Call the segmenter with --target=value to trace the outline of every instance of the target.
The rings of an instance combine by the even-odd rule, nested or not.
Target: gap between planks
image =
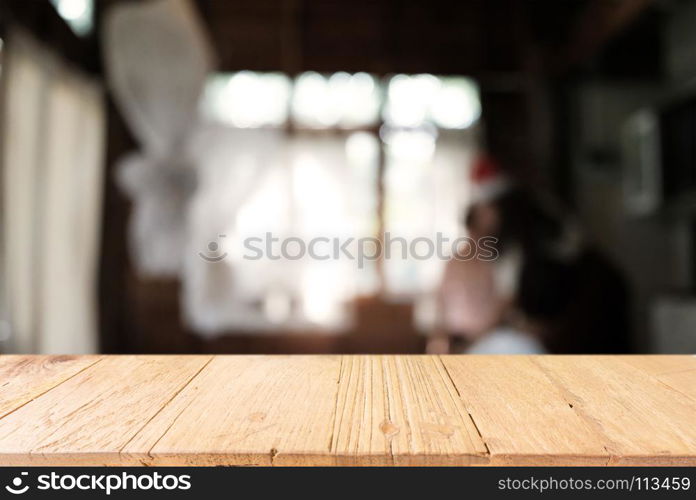
[[[336,385],[334,408],[332,418],[332,430],[329,439],[328,447],[330,455],[334,452],[333,445],[335,435],[338,439],[337,432],[340,431],[340,427],[337,428],[337,420],[339,404],[340,389],[344,366],[344,356],[340,356],[339,369]],[[271,464],[273,464],[273,460],[278,451],[273,449],[271,451]]]
[[[327,452],[338,461],[356,459],[350,452],[366,452],[364,460],[394,465],[399,461],[410,460],[422,453],[433,458],[427,451],[430,444],[425,445],[420,439],[410,437],[413,431],[420,437],[424,431],[422,417],[412,405],[419,404],[407,395],[414,391],[425,396],[432,387],[419,387],[425,380],[419,381],[420,369],[425,371],[440,392],[439,397],[446,399],[442,401],[459,423],[454,426],[469,430],[463,432],[465,439],[478,444],[479,451],[472,452],[479,463],[487,463],[490,455],[490,450],[452,379],[440,357],[432,355],[414,356],[382,355],[344,355],[342,359],[337,383],[338,391],[333,406],[331,442]],[[384,449],[372,447],[381,439],[372,440],[374,433],[379,433],[378,428],[385,435]],[[399,422],[401,441],[395,440],[395,435],[387,431],[395,422]],[[462,450],[452,449],[455,455]],[[362,447],[359,443],[367,443],[367,447]],[[451,444],[457,448],[456,439]]]
[[[334,446],[341,428],[341,416],[339,410],[342,384],[350,383],[346,378],[354,377],[360,384],[368,382],[360,379],[368,376],[374,380],[376,376],[375,370],[379,370],[382,379],[380,384],[369,383],[371,394],[380,388],[383,392],[384,416],[391,423],[395,418],[391,402],[394,388],[390,386],[390,381],[387,376],[388,369],[385,363],[399,356],[362,356],[341,355],[334,396],[333,413],[331,417],[332,431],[329,438],[328,453],[333,456],[338,450]],[[466,412],[459,416],[464,419],[468,418],[485,448],[483,459],[490,457],[490,449],[484,438],[476,421],[440,356],[421,356],[432,359],[450,396],[459,400]],[[147,419],[118,450],[119,454],[163,411],[190,385],[200,376],[217,356],[212,354],[200,368],[181,385],[154,414]],[[81,374],[92,368],[105,358],[100,356],[91,363],[3,415],[0,418],[11,414]],[[152,459],[152,451],[176,423],[188,406],[195,401],[191,401],[188,405],[180,410],[172,421],[147,451],[146,456]],[[367,373],[347,361],[349,357],[355,359],[363,357],[368,360],[376,358],[380,361],[376,366],[370,366]],[[390,463],[395,464],[392,436],[389,436],[385,457]],[[272,466],[279,451],[272,447],[268,452]],[[346,398],[358,398],[358,391],[346,388]],[[371,426],[368,431],[374,432]]]
[[[370,384],[370,394],[378,394],[379,388],[384,392],[385,414],[390,420],[394,418],[390,394],[394,389],[385,375],[387,368],[385,364],[388,360],[399,356],[363,356],[367,359],[379,357],[379,362],[366,371],[351,364],[349,358],[359,359],[360,356],[341,355],[336,379],[333,409],[331,416],[331,429],[328,447],[329,454],[333,455],[338,451],[334,445],[338,438],[337,434],[341,428],[341,416],[339,410],[342,384],[348,384],[350,376],[358,378],[368,376],[375,380],[378,369],[382,374],[381,384]],[[598,434],[606,444],[604,448],[607,453],[607,465],[614,463],[616,459],[621,458],[621,454],[610,449],[617,445],[602,429],[600,424],[577,403],[579,399],[567,385],[556,376],[555,372],[544,365],[534,356],[528,357],[550,383],[558,389],[564,402],[571,408],[576,415],[591,426],[594,432]],[[441,356],[424,356],[433,360],[451,397],[457,397],[467,414],[460,413],[461,418],[469,418],[486,450],[482,457],[490,458],[491,454],[489,446],[481,432],[474,409],[460,392],[460,388],[455,384],[452,376]],[[188,378],[157,411],[131,437],[120,449],[119,453],[142,432],[152,420],[175,400],[177,396],[196,380],[218,356],[211,355],[195,373]],[[106,358],[102,356],[49,388],[33,397],[0,417],[4,418],[81,374],[91,369]],[[659,376],[632,366],[617,358],[623,365],[640,372],[681,397],[693,400],[693,397],[662,381]],[[147,452],[148,457],[157,443],[164,437],[187,407],[195,401],[190,401],[186,407],[179,412],[171,423]],[[395,459],[392,446],[393,442],[389,438],[387,453],[384,457],[394,463]],[[278,449],[272,448],[268,451],[271,465],[275,465],[275,457],[278,453]],[[349,391],[345,397],[358,398],[356,391]],[[673,371],[668,374],[694,371],[691,369]],[[370,433],[375,430],[370,426]]]
[[[393,422],[394,418],[390,401],[391,395],[385,374],[384,363],[387,355],[340,355],[339,374],[337,378],[334,409],[332,416],[332,429],[328,449],[329,456],[336,457],[339,452],[337,445],[341,436],[341,431],[343,420],[343,414],[348,407],[355,409],[359,391],[357,387],[350,391],[352,377],[359,379],[358,386],[365,386],[368,382],[370,387],[369,400],[372,404],[375,399],[376,384],[372,383],[374,371],[372,363],[375,359],[379,359],[379,370],[382,376],[382,382],[379,388],[382,392],[382,399],[384,406],[384,422]],[[354,369],[355,365],[354,360],[362,359],[368,363],[370,380],[366,382],[364,374],[360,370],[361,366],[358,362],[358,370]],[[392,436],[388,436],[387,440],[388,446],[385,457],[389,463],[394,466],[393,443]],[[368,442],[372,442],[373,433],[375,429],[373,425],[368,425],[369,437]],[[345,383],[345,399],[341,405],[342,387]],[[352,395],[352,405],[346,404],[350,395]],[[359,436],[361,430],[358,426],[357,431]],[[349,428],[349,438],[353,429]],[[350,362],[346,362],[347,358],[351,358]],[[371,412],[375,407],[370,407]],[[341,408],[341,415],[338,414]]]
[[[602,424],[602,418],[596,418],[584,408],[583,399],[565,382],[561,380],[560,371],[552,370],[543,363],[546,358],[558,358],[558,356],[530,356],[529,358],[553,385],[557,387],[575,414],[585,422],[601,438],[603,447],[608,455],[605,465],[629,465],[631,460],[638,460],[639,465],[685,465],[682,461],[693,463],[694,458],[691,451],[683,455],[678,454],[664,455],[658,450],[652,450],[649,457],[634,456],[625,452],[624,448],[634,443],[622,441],[621,434],[612,438],[612,429],[606,429]],[[679,400],[696,402],[696,397],[692,394],[686,393],[682,388],[673,386],[662,378],[666,376],[695,372],[694,368],[660,371],[643,366],[644,361],[643,356],[580,356],[573,357],[581,360],[590,358],[596,361],[600,359],[610,359],[614,364],[612,368],[621,369],[633,373],[665,389]],[[665,363],[673,360],[668,356],[651,356],[651,362]],[[633,379],[627,376],[627,380]]]
[[[156,411],[129,439],[119,450],[119,455],[124,451],[131,442],[135,440],[145,428],[177,398],[184,390],[198,379],[213,361],[221,356],[215,355],[211,355],[201,368],[195,373]],[[329,455],[333,453],[333,441],[334,435],[337,431],[336,424],[339,402],[340,389],[345,367],[345,355],[339,355],[339,369],[336,381],[336,390],[334,394],[334,410],[331,417],[332,429],[328,446]],[[178,411],[176,415],[160,435],[147,450],[146,455],[150,461],[154,461],[152,451],[157,445],[168,433],[175,425],[179,418],[187,409],[191,404],[195,403],[195,399],[193,399]],[[279,453],[279,449],[271,448],[268,452],[271,467],[276,465],[276,457]],[[142,461],[141,461],[141,465],[151,465]]]
[[[14,413],[22,408],[28,404],[52,391],[58,387],[91,368],[104,359],[103,357],[97,357],[93,362],[86,366],[80,369],[73,374],[65,378],[49,388],[44,391],[39,393],[28,399],[23,403],[15,407],[9,411],[1,415],[0,416],[0,420]]]
[[[382,382],[380,387],[384,395],[385,415],[391,423],[395,418],[391,406],[391,399],[393,395],[386,372],[387,370],[384,364],[389,358],[399,356],[340,355],[339,367],[334,396],[333,412],[331,418],[332,432],[330,433],[327,451],[331,457],[338,451],[334,446],[340,432],[342,419],[339,414],[341,391],[341,385],[349,383],[346,377],[364,377],[365,373],[359,370],[355,371],[355,367],[346,362],[346,358],[351,357],[356,359],[362,357],[369,359],[378,358],[380,362],[378,367],[382,375]],[[481,456],[485,461],[489,460],[491,455],[490,448],[480,430],[475,418],[440,356],[430,356],[424,355],[423,358],[431,357],[451,397],[457,398],[464,408],[466,414],[460,414],[460,418],[469,419],[484,447],[485,451]],[[196,380],[218,356],[212,355],[198,371],[194,374],[169,398],[165,404],[142,425],[120,449],[119,454],[143,431],[153,419],[175,400],[177,396]],[[191,401],[188,405],[181,409],[162,433],[147,451],[147,456],[152,460],[152,451],[176,423],[178,419],[194,401]],[[393,448],[393,440],[390,436],[388,443],[387,453],[385,457],[391,464],[395,463]],[[276,465],[276,457],[280,451],[272,447],[268,452],[271,465]],[[353,390],[346,394],[346,398],[358,396],[357,391]],[[371,367],[369,373],[372,378],[375,367]],[[375,391],[376,385],[371,383],[371,391]],[[370,432],[375,431],[370,427]]]
[[[482,434],[478,425],[466,401],[462,398],[459,390],[446,366],[443,361],[441,356],[438,355],[436,358],[439,365],[447,376],[447,379],[455,391],[457,396],[466,410],[467,414],[473,425],[486,450],[485,455],[490,461],[490,449],[486,440]]]
[[[602,438],[602,446],[607,454],[607,459],[604,465],[608,466],[616,459],[616,453],[611,451],[605,443],[607,443],[613,447],[617,447],[617,444],[610,439],[603,430],[600,423],[585,412],[577,403],[579,398],[564,384],[552,373],[544,366],[537,361],[536,357],[532,356],[529,358],[532,363],[559,391],[565,402],[579,418],[587,424],[595,433]]]
[[[171,403],[186,387],[190,385],[193,380],[209,365],[216,356],[211,355],[201,368],[196,371],[179,389],[175,391],[173,395],[137,430],[119,450],[119,454],[134,440],[147,425]],[[156,445],[167,433],[172,427],[179,417],[188,406],[188,405],[182,409],[163,432],[161,436],[157,439],[147,452],[147,456],[152,459],[151,452]]]

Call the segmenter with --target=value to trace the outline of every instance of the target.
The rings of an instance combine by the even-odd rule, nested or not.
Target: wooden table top
[[[649,465],[696,465],[696,356],[197,356],[190,356],[0,356],[0,465],[487,465],[585,465],[626,464]]]

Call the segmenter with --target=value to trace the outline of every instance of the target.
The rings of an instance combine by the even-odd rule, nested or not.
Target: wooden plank
[[[329,452],[335,411],[341,360],[339,356],[218,356],[143,429],[122,451],[135,459],[156,465],[329,465],[334,462]]]
[[[434,356],[424,357],[399,356],[391,359],[386,372],[388,388],[390,386],[390,412],[398,419],[394,422],[405,431],[398,434],[392,444],[392,452],[396,464],[413,465],[449,465],[487,462],[487,450],[464,406],[457,396],[457,392],[439,358]]]
[[[696,370],[696,356],[690,355],[661,355],[657,356],[653,355],[627,355],[625,356],[616,356],[612,358],[616,362],[621,362],[626,363],[651,375],[661,375],[692,370]]]
[[[39,356],[8,355],[0,357],[0,418],[6,415],[41,395],[97,362],[100,358],[96,356]]]
[[[77,465],[81,464],[100,465],[121,464],[120,450],[139,429],[150,419],[203,368],[211,357],[205,356],[117,356],[107,357],[1,419],[0,424],[0,465],[19,465],[36,464],[59,465],[64,464]]]
[[[102,357],[0,357],[0,402],[10,409],[0,419],[0,465],[187,465],[440,465],[489,464],[542,465],[587,464],[696,465],[696,370],[691,369],[693,357],[555,356],[108,356]]]
[[[439,359],[432,356],[345,356],[343,360],[332,443],[332,451],[340,465],[383,465],[387,464],[406,465],[465,465],[488,462],[486,448]]]
[[[391,465],[393,461],[391,455],[391,440],[398,431],[390,415],[388,401],[388,390],[385,384],[384,369],[385,356],[344,356],[342,359],[331,445],[331,451],[336,457],[336,464],[350,466],[359,464],[370,465]]]
[[[606,464],[609,455],[604,448],[602,438],[585,419],[578,415],[563,393],[534,363],[532,357],[522,356],[442,356],[443,362],[490,452],[492,464],[538,465],[591,464]]]
[[[611,356],[581,356],[565,357],[543,356],[534,360],[544,371],[564,392],[565,396],[574,406],[574,410],[596,428],[598,432],[605,436],[605,445],[611,456],[610,464],[641,465],[696,465],[696,402],[644,372],[621,361],[621,357]]]
[[[615,358],[616,362],[623,362],[650,375],[664,384],[688,397],[696,400],[696,356],[690,355],[662,355],[660,356],[624,356]]]

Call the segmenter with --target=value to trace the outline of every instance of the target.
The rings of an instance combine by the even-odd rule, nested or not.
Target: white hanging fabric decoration
[[[213,69],[213,55],[202,24],[189,0],[152,0],[145,2],[118,4],[106,13],[104,24],[104,48],[108,81],[120,111],[142,149],[123,158],[117,166],[117,183],[134,201],[133,217],[130,226],[132,256],[137,270],[147,276],[180,276],[187,237],[187,207],[196,187],[196,164],[189,145],[197,124],[198,102],[208,74]]]

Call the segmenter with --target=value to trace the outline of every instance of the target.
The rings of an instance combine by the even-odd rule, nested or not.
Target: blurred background
[[[427,352],[696,353],[696,20],[696,0],[352,0],[0,0],[0,353],[422,353]],[[347,259],[244,259],[242,241],[270,233],[280,238],[385,238],[385,232],[406,239],[495,235],[499,257],[492,262],[458,259],[460,248],[446,258],[413,259],[399,254],[367,261],[362,267]]]

